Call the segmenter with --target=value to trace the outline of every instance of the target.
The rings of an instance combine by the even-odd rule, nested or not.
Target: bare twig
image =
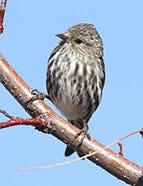
[[[21,125],[28,125],[32,126],[39,127],[43,128],[44,131],[44,127],[45,129],[47,124],[46,121],[38,118],[25,118],[27,119],[16,117],[12,117],[9,121],[3,122],[0,123],[0,129],[14,126]]]
[[[141,132],[140,133],[142,136],[143,138],[143,129],[139,131]]]
[[[1,110],[0,108],[0,113],[1,113],[6,116],[6,117],[10,119],[14,117],[12,116],[4,110]]]
[[[99,152],[96,151],[91,153],[90,153],[78,158],[71,160],[55,164],[51,165],[44,166],[34,167],[27,168],[26,166],[26,168],[22,167],[18,168],[14,168],[17,170],[35,170],[48,169],[62,166],[73,163],[78,161],[89,157]],[[116,144],[121,144],[121,140],[122,141],[133,135],[140,133],[140,132],[142,129],[141,130],[137,130],[128,134],[121,138],[113,142],[109,145],[105,147],[102,150],[109,148]],[[123,155],[121,152],[121,156]],[[120,156],[120,153],[119,154]]]
[[[122,157],[123,155],[123,146],[121,142],[118,142],[119,150],[118,154],[119,153]]]
[[[131,185],[135,185],[140,177],[143,176],[143,169],[139,166],[116,153],[111,150],[100,143],[93,139],[89,139],[86,135],[82,144],[78,150],[79,154],[88,154],[93,152],[92,156],[88,157],[88,159],[100,166],[116,177]],[[47,121],[47,128],[51,130],[51,134],[58,138],[63,142],[70,145],[75,150],[79,143],[81,136],[75,139],[75,135],[79,132],[78,128],[72,125],[63,119],[55,113],[41,100],[36,100],[24,108],[32,117],[36,117],[44,113],[44,117],[43,119]],[[0,81],[5,87],[15,98],[22,106],[32,97],[32,89],[25,83],[8,63],[1,55],[0,57]],[[96,154],[93,153],[97,152]]]
[[[3,33],[4,30],[3,23],[5,13],[7,0],[2,0],[0,6],[0,34]]]

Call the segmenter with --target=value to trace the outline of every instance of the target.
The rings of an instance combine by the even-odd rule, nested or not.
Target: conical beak
[[[61,34],[56,34],[55,36],[59,37],[60,39],[65,40],[69,38],[69,34],[67,33],[63,33]]]

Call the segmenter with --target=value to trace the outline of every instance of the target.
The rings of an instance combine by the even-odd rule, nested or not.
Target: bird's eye
[[[95,40],[94,37],[91,37],[90,40],[91,42]]]
[[[81,44],[83,42],[81,41],[83,40],[77,39],[73,41],[77,44]]]

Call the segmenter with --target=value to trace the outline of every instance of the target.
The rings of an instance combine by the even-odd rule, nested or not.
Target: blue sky
[[[92,117],[89,123],[90,135],[106,145],[107,145],[122,136],[130,132],[143,127],[143,115],[142,111],[143,99],[143,86],[142,82],[143,78],[143,57],[142,52],[143,34],[143,1],[124,0],[116,1],[112,0],[104,1],[91,0],[85,1],[81,0],[65,1],[42,0],[35,3],[32,1],[12,1],[8,0],[7,9],[5,17],[5,32],[0,37],[0,51],[9,62],[22,77],[32,88],[36,88],[43,92],[46,92],[45,83],[45,77],[47,65],[47,60],[52,50],[59,41],[55,34],[63,32],[72,25],[85,22],[94,24],[103,39],[104,47],[104,57],[106,68],[106,82],[101,104],[96,112]],[[71,159],[76,158],[76,154],[69,158],[65,158],[63,154],[65,149],[65,145],[52,136],[43,134],[33,129],[33,127],[20,126],[1,130],[0,137],[0,147],[1,151],[0,166],[0,184],[10,186],[40,185],[44,186],[51,185],[56,186],[69,184],[67,186],[80,185],[84,186],[91,185],[109,185],[120,186],[127,185],[115,178],[96,165],[86,160],[69,165],[48,170],[34,171],[15,171],[12,167],[28,167],[53,164]],[[140,135],[136,135],[123,142],[124,153],[127,158],[143,167],[143,144]],[[0,108],[6,110],[13,115],[23,117],[29,117],[22,108],[0,83]],[[56,109],[50,102],[46,101],[55,111],[59,113]],[[5,121],[4,117],[0,115],[0,121]],[[114,147],[114,151],[118,151],[118,147]]]

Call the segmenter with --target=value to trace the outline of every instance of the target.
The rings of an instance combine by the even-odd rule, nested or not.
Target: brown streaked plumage
[[[91,116],[97,108],[100,102],[102,94],[102,90],[104,86],[105,76],[103,57],[103,46],[102,41],[98,33],[92,24],[83,23],[74,26],[68,29],[65,33],[56,35],[61,38],[60,42],[50,55],[48,62],[47,78],[46,85],[49,96],[53,103],[65,116],[68,120],[70,122],[86,133],[88,129],[88,125],[87,124]],[[67,146],[65,153],[66,157],[70,155],[74,152],[71,148]]]

